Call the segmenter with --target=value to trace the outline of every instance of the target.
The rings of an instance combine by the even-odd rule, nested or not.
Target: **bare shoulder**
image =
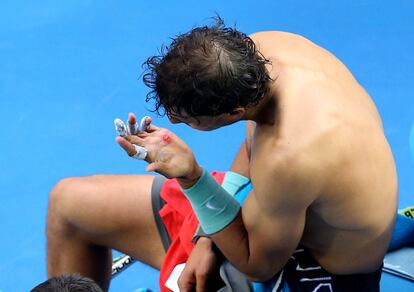
[[[317,199],[330,175],[326,163],[336,160],[332,151],[328,149],[325,145],[329,140],[328,136],[332,137],[331,134],[326,133],[314,137],[313,140],[293,147],[289,141],[282,142],[278,142],[276,147],[262,148],[260,150],[266,152],[266,155],[256,155],[251,174],[258,202],[265,202],[266,206],[261,206],[266,209],[276,211],[279,207],[294,210],[305,209],[313,203]],[[280,145],[280,143],[285,143],[285,145]],[[272,148],[276,150],[271,151]]]
[[[276,34],[279,32],[277,31],[262,31],[260,32],[256,32],[249,35],[250,38],[254,40],[265,38]]]
[[[294,40],[309,41],[308,39],[303,36],[299,34],[294,33],[285,31],[271,30],[268,31],[265,31],[257,32],[250,34],[249,37],[257,44],[266,43],[275,41],[280,40],[287,41]]]
[[[263,39],[275,37],[303,37],[299,35],[291,32],[275,30],[270,30],[268,31],[262,31],[253,33],[248,36],[254,40],[257,39]]]
[[[269,202],[274,202],[275,205],[268,207],[275,208],[281,204],[291,204],[292,208],[301,208],[309,206],[322,194],[326,184],[334,174],[334,170],[341,169],[346,161],[346,157],[347,153],[342,149],[347,143],[347,137],[349,137],[346,128],[333,123],[322,128],[314,124],[306,128],[303,133],[296,134],[291,131],[293,135],[278,139],[272,138],[267,141],[259,141],[261,145],[256,147],[254,155],[255,159],[251,173],[255,189],[258,196],[265,195],[264,201]],[[260,132],[258,136],[260,140]]]

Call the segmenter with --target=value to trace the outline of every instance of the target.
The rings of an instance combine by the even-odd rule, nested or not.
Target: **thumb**
[[[152,162],[147,166],[146,171],[151,172],[161,172],[166,168],[166,164],[162,162]]]

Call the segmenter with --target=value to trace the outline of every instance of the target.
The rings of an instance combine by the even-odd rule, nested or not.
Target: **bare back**
[[[291,167],[306,165],[302,170],[302,176],[319,182],[317,194],[313,199],[306,212],[306,219],[301,242],[322,266],[331,273],[342,274],[371,272],[379,267],[391,236],[397,204],[397,176],[392,154],[383,132],[382,123],[376,108],[370,97],[343,64],[331,54],[308,40],[297,35],[281,32],[262,32],[251,36],[264,56],[272,61],[269,71],[275,81],[271,90],[276,98],[275,108],[276,118],[273,126],[258,124],[252,141],[251,166],[250,172],[254,186],[262,191],[262,197],[272,202],[272,184],[263,179],[262,170],[270,156],[289,163],[281,163],[279,172],[287,171]]]

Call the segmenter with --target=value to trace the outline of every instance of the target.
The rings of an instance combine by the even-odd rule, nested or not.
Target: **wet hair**
[[[234,28],[226,27],[221,17],[214,17],[215,23],[210,26],[197,27],[186,33],[180,35],[173,39],[171,45],[162,47],[159,55],[149,57],[143,65],[146,70],[143,76],[143,81],[151,90],[146,97],[146,101],[155,100],[155,110],[159,115],[168,114],[180,115],[183,111],[189,117],[206,116],[215,116],[225,113],[229,113],[237,107],[247,107],[256,105],[268,91],[268,84],[271,79],[265,66],[270,63],[257,49],[255,44],[251,38]]]
[[[103,290],[91,279],[81,276],[78,274],[65,274],[51,278],[32,289],[31,292],[103,292]]]

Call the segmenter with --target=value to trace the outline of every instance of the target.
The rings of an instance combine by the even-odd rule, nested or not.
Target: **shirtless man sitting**
[[[137,145],[147,149],[148,169],[176,179],[191,203],[201,225],[226,259],[250,279],[258,281],[273,279],[282,269],[292,291],[316,291],[323,288],[329,291],[378,291],[382,262],[392,233],[397,205],[397,175],[392,154],[384,134],[380,117],[370,97],[343,64],[330,53],[303,37],[289,33],[272,31],[256,33],[250,36],[226,27],[219,19],[214,26],[197,28],[176,38],[164,54],[148,59],[149,70],[143,81],[154,90],[147,96],[156,100],[156,109],[164,109],[172,123],[185,123],[198,130],[211,130],[243,120],[249,121],[247,147],[242,147],[238,159],[248,166],[239,172],[250,178],[254,189],[250,192],[241,208],[197,163],[192,152],[182,140],[170,131],[152,126],[145,132],[116,140],[129,155],[135,155]],[[52,192],[48,216],[48,270],[50,276],[66,272],[77,272],[95,279],[105,290],[108,286],[109,268],[109,247],[120,250],[155,267],[160,267],[166,254],[155,222],[150,196],[153,176],[96,176],[84,178],[72,178],[61,181]],[[181,283],[182,291],[190,291]],[[207,208],[212,202],[216,208]]]

